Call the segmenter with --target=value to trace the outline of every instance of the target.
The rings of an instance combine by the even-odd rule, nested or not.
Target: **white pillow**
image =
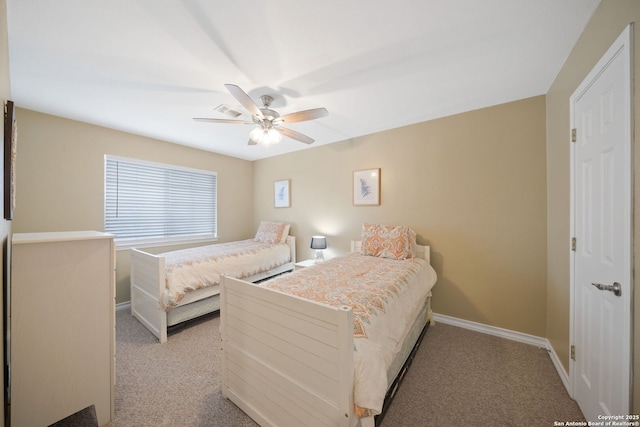
[[[260,224],[254,239],[254,241],[265,243],[269,243],[273,244],[278,243],[284,243],[289,233],[290,225],[283,223],[262,221]]]

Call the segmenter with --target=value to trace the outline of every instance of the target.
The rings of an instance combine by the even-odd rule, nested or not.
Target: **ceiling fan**
[[[246,124],[256,124],[257,126],[250,134],[248,145],[269,145],[279,142],[283,135],[301,142],[308,144],[314,143],[314,139],[288,128],[282,127],[282,125],[297,122],[311,120],[327,116],[329,112],[324,108],[318,108],[300,111],[281,116],[275,111],[269,108],[274,98],[266,94],[260,97],[264,107],[260,108],[238,85],[229,84],[225,84],[226,88],[247,111],[252,115],[253,121],[207,118],[195,118],[192,120],[199,121],[217,123]]]

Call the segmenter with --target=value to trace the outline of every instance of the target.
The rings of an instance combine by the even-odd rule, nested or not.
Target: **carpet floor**
[[[583,416],[577,405],[568,395],[546,350],[445,324],[437,323],[429,328],[416,357],[382,423],[382,427],[409,426],[553,426],[554,422],[583,421]],[[212,314],[172,329],[167,343],[163,345],[132,316],[129,310],[118,310],[116,314],[116,374],[114,427],[170,426],[193,427],[226,426],[230,427],[257,426],[248,416],[220,394],[221,357],[218,314]]]

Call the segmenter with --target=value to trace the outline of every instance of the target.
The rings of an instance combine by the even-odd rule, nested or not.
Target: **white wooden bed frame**
[[[330,426],[353,427],[360,423],[354,412],[353,382],[354,378],[354,360],[353,316],[351,307],[333,308],[269,289],[224,275],[221,281],[221,333],[223,356],[222,394],[232,401],[261,426],[312,426],[323,427]],[[430,247],[418,246],[418,257],[430,262]],[[359,242],[352,242],[352,250],[359,250]]]
[[[167,329],[171,326],[220,309],[220,286],[213,286],[187,293],[177,306],[167,311],[161,310],[161,299],[166,286],[165,257],[147,253],[137,249],[130,249],[130,274],[131,308],[132,314],[159,339],[160,343],[165,343],[167,339]],[[295,236],[288,236],[286,242],[290,249],[291,258],[290,262],[265,272],[243,279],[250,282],[256,282],[294,269],[296,249]]]

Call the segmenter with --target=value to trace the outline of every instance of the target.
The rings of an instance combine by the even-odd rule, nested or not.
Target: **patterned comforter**
[[[360,416],[380,414],[387,388],[387,372],[395,356],[400,350],[404,340],[425,303],[436,280],[436,272],[422,259],[395,260],[362,255],[358,253],[351,253],[325,261],[322,265],[303,269],[266,282],[262,286],[335,307],[352,306],[354,318],[354,366],[355,370],[354,389],[355,403]]]
[[[165,257],[166,283],[166,289],[162,297],[162,308],[166,311],[176,306],[184,297],[187,292],[207,287],[219,285],[220,278],[223,274],[242,279],[261,273],[280,266],[290,261],[290,248],[285,242],[276,244],[257,242],[252,239],[204,246],[159,254]]]

